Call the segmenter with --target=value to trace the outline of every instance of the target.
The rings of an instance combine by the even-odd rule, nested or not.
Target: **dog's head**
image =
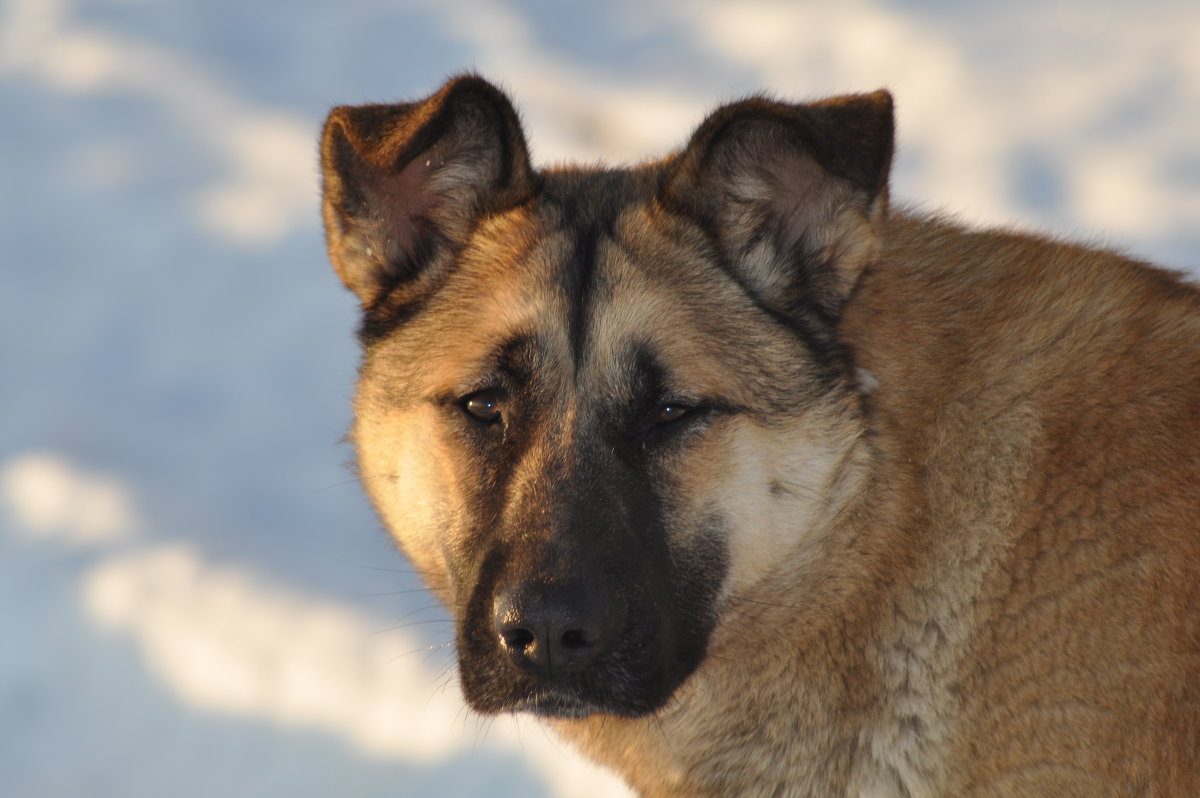
[[[521,709],[564,718],[600,712],[635,717],[657,711],[703,660],[718,630],[737,640],[735,607],[780,570],[820,562],[828,526],[854,489],[854,465],[862,423],[852,366],[836,335],[840,309],[878,247],[892,147],[891,102],[884,92],[800,106],[755,98],[720,108],[701,125],[683,150],[661,161],[630,169],[532,169],[518,116],[503,93],[477,77],[463,77],[417,103],[336,108],[323,135],[324,214],[330,258],[342,281],[361,299],[363,358],[353,434],[364,484],[386,525],[456,617],[461,679],[468,702],[482,713]]]

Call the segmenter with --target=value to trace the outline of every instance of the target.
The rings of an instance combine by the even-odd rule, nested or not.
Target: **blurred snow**
[[[134,515],[128,489],[119,479],[82,470],[62,456],[51,453],[31,453],[14,458],[0,468],[0,502],[7,507],[12,518],[14,531],[35,540],[53,538],[76,547],[101,546],[118,542],[134,534],[141,523]]]
[[[617,2],[583,5],[541,0],[258,2],[239,0],[0,0],[0,484],[0,770],[4,796],[603,796],[624,794],[617,782],[573,758],[531,718],[480,719],[468,713],[458,695],[447,620],[382,534],[343,460],[355,363],[354,302],[330,274],[318,227],[315,139],[323,114],[334,104],[410,98],[432,92],[448,74],[474,68],[503,84],[520,105],[536,159],[633,161],[677,146],[716,103],[760,90],[795,99],[887,86],[898,99],[900,142],[892,195],[986,224],[1018,224],[1108,243],[1179,269],[1200,265],[1200,11],[1193,1],[953,3],[943,0]]]
[[[61,0],[12,3],[3,39],[4,48],[0,63],[8,74],[34,79],[65,95],[112,97],[131,94],[154,102],[167,124],[187,132],[195,145],[220,159],[224,174],[215,182],[192,191],[195,218],[201,228],[236,244],[267,245],[278,243],[290,230],[311,226],[315,177],[312,164],[312,122],[299,116],[252,106],[177,53],[139,40],[133,33],[122,34],[72,21],[68,5]],[[117,162],[116,173],[134,168],[132,154],[118,151],[110,161],[103,152],[92,154],[93,173],[110,183],[104,161]]]

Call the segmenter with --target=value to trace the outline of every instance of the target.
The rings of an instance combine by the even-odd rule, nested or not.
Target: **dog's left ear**
[[[894,137],[892,98],[885,90],[870,94],[846,96],[807,105],[792,105],[756,98],[725,106],[709,116],[692,137],[687,147],[668,163],[660,195],[665,207],[697,220],[746,289],[772,309],[792,316],[809,307],[831,322],[835,320],[865,266],[877,257],[887,205],[887,187]]]

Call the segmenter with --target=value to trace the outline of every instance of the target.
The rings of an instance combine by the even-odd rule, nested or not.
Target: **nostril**
[[[524,651],[530,647],[535,641],[535,636],[530,630],[519,627],[500,630],[500,636],[507,648],[517,652]]]
[[[599,636],[584,629],[570,629],[563,633],[561,637],[561,644],[564,649],[571,651],[579,651],[591,647]]]

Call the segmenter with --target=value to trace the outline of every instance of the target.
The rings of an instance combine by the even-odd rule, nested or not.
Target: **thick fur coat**
[[[418,103],[335,108],[322,138],[325,222],[332,264],[363,304],[363,358],[353,434],[364,484],[384,522],[456,618],[461,681],[467,701],[480,712],[531,711],[646,796],[1200,796],[1200,292],[1175,275],[1112,253],[998,230],[979,232],[889,206],[887,183],[893,144],[892,99],[883,91],[797,106],[757,97],[716,110],[677,154],[634,168],[532,168],[517,114],[499,89],[468,75]]]

